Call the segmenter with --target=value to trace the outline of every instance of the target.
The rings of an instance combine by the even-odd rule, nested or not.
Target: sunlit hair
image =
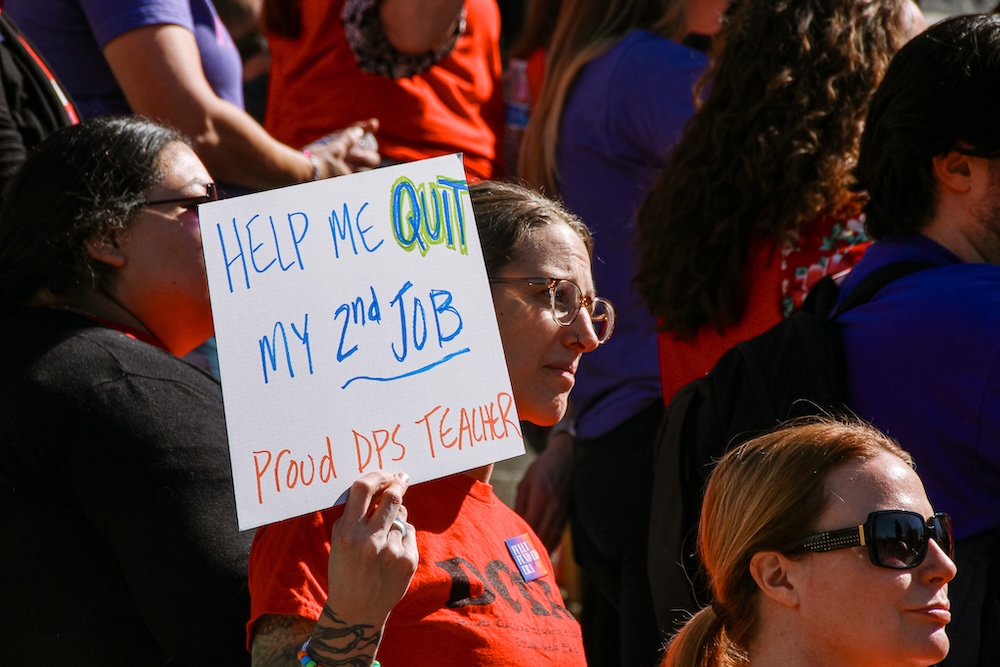
[[[556,165],[556,147],[561,116],[571,87],[577,75],[586,64],[612,47],[631,30],[648,30],[672,39],[681,39],[684,26],[684,0],[564,0],[547,59],[544,81],[540,98],[533,109],[522,149],[518,173],[532,186],[550,194],[555,194],[558,177]]]
[[[145,192],[160,179],[159,157],[170,143],[187,141],[175,131],[138,117],[93,120],[56,131],[35,148],[10,185],[8,197],[0,219],[0,317],[27,304],[39,290],[45,289],[55,294],[64,293],[78,287],[95,287],[106,278],[103,265],[91,259],[86,245],[88,241],[114,237],[126,228],[145,201]]]
[[[938,23],[906,45],[894,59],[872,101],[861,146],[856,173],[859,188],[868,191],[866,228],[875,239],[897,232],[918,232],[935,214],[937,186],[932,167],[933,158],[952,151],[989,158],[1000,158],[1000,47],[1000,15],[960,15]]]
[[[501,269],[519,257],[524,248],[532,243],[535,230],[553,224],[565,224],[579,236],[587,250],[588,256],[592,254],[593,244],[590,232],[580,219],[568,211],[560,204],[526,187],[514,183],[498,181],[481,181],[470,186],[470,197],[475,215],[488,275],[494,278]]]
[[[893,441],[866,423],[814,418],[807,422],[797,422],[748,442],[724,455],[711,474],[706,489],[699,529],[698,554],[706,570],[715,602],[695,615],[674,638],[660,667],[726,667],[751,664],[746,651],[757,629],[759,599],[758,588],[749,570],[753,554],[769,550],[793,554],[803,539],[815,531],[817,523],[829,500],[824,483],[832,471],[847,463],[864,461],[888,453],[913,466],[912,458]]]
[[[832,211],[851,201],[850,178],[867,105],[893,54],[901,45],[912,26],[903,0],[751,0],[740,3],[721,31],[713,63],[702,82],[703,105],[689,121],[683,137],[642,208],[638,222],[639,269],[636,286],[652,311],[662,319],[662,328],[689,338],[707,321],[721,330],[740,321],[745,303],[741,275],[751,240],[768,235],[777,243],[825,210]]]

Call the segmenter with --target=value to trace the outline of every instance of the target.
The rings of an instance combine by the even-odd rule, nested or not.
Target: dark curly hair
[[[59,295],[80,286],[96,286],[107,277],[90,257],[86,245],[88,240],[112,237],[126,228],[145,201],[145,192],[159,180],[159,157],[168,144],[187,141],[176,131],[138,117],[93,120],[55,132],[35,148],[11,183],[6,203],[0,217],[0,318],[27,304],[39,290],[46,289]]]
[[[638,222],[639,271],[636,281],[638,290],[665,329],[689,338],[707,321],[721,330],[741,320],[745,296],[740,277],[752,239],[769,235],[777,243],[825,210],[836,210],[854,198],[849,188],[865,111],[893,53],[903,44],[911,22],[903,0],[753,0],[740,3],[720,34],[713,63],[699,87],[704,100],[640,212]]]

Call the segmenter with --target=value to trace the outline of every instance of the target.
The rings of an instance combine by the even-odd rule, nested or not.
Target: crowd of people
[[[510,55],[529,71],[531,101],[505,120],[500,8],[495,0],[237,0],[167,0],[3,0],[0,4],[0,339],[10,350],[0,364],[0,611],[2,664],[297,665],[627,665],[705,667],[792,665],[986,667],[1000,662],[1000,371],[1000,212],[1000,10],[928,23],[913,0],[530,0],[523,38]],[[238,531],[220,379],[183,358],[214,336],[197,207],[220,198],[461,152],[517,415],[545,436],[510,509],[490,486],[492,465],[411,486],[406,469],[367,473],[352,484],[344,504],[249,531]],[[788,423],[733,447],[715,464],[703,493],[684,500],[702,507],[690,557],[700,564],[710,604],[675,586],[681,563],[662,546],[675,489],[656,458],[672,398],[734,346],[791,317],[823,276],[836,280],[842,307],[868,278],[895,264],[912,267],[861,304],[831,315],[842,349],[849,417],[824,415]],[[526,581],[503,541],[521,535],[538,548],[541,577]],[[569,600],[556,555],[576,560],[580,599]],[[250,86],[266,85],[253,116],[243,106]]]

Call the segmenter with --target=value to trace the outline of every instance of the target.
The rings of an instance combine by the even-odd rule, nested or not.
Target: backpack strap
[[[876,296],[884,287],[896,280],[911,274],[938,266],[930,262],[914,261],[901,261],[878,268],[862,279],[847,296],[839,307],[834,309],[831,317],[841,314],[852,308],[866,303]]]

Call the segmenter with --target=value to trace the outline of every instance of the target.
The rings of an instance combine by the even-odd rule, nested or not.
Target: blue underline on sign
[[[424,373],[461,355],[470,352],[470,348],[465,348],[448,355],[437,361],[422,367],[396,376],[384,377],[359,376],[352,378],[342,385],[342,389],[346,389],[350,384],[356,381],[389,382],[398,380]]]

